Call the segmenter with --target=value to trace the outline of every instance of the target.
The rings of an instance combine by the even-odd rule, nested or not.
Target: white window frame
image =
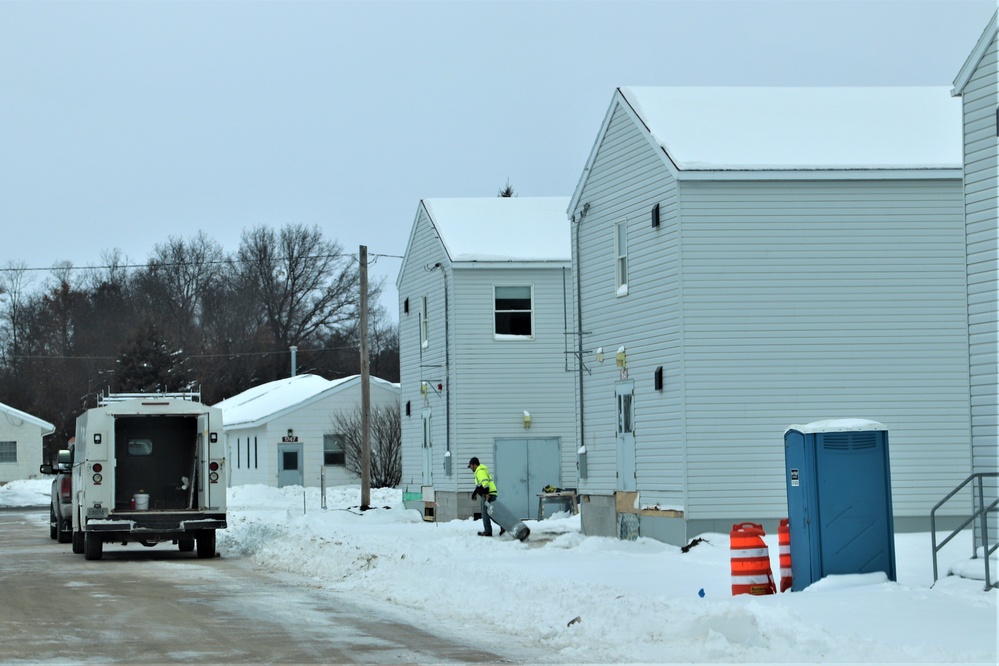
[[[628,294],[628,236],[627,219],[623,219],[614,224],[615,271],[616,289],[617,296],[624,296]]]
[[[493,298],[492,302],[493,318],[493,336],[494,340],[535,340],[535,323],[536,319],[535,312],[534,284],[515,283],[517,284],[502,283],[493,285]],[[526,335],[497,333],[496,328],[496,316],[499,311],[496,309],[497,289],[503,288],[524,288],[529,289],[530,295],[530,309],[526,311],[530,313],[531,328],[530,334]],[[501,312],[526,312],[523,310],[505,310]]]
[[[13,464],[17,464],[18,460],[17,459],[18,449],[16,439],[11,441],[2,441],[0,444],[7,445],[3,447],[9,450],[3,451],[5,459],[11,452],[13,455],[13,460],[0,460],[0,463]]]
[[[346,467],[346,439],[341,433],[324,433],[323,440],[323,464],[327,467]],[[326,463],[326,457],[329,452],[341,454],[345,461],[341,463],[336,462]],[[339,448],[335,449],[329,448],[329,444],[334,444]]]
[[[428,300],[427,296],[421,296],[420,307],[420,332],[421,348],[427,348],[429,345],[429,328],[428,305]]]

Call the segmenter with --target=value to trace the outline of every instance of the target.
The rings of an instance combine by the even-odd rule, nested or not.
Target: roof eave
[[[952,96],[961,96],[985,54],[990,44],[997,34],[997,17],[999,17],[999,9],[997,9],[955,79],[953,88],[951,92]]]
[[[954,166],[875,168],[807,169],[716,169],[680,170],[676,173],[677,180],[689,181],[738,180],[917,180],[960,179],[963,173],[962,165]]]

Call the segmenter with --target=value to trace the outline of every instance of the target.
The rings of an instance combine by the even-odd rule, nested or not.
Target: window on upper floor
[[[345,466],[345,449],[343,436],[339,434],[324,434],[324,465],[329,466]]]
[[[17,463],[17,441],[0,441],[0,463]]]
[[[527,286],[494,286],[494,335],[498,337],[512,336],[522,338],[533,338],[533,286]]]
[[[615,268],[617,295],[622,296],[627,295],[628,291],[628,237],[627,220],[623,220],[615,224]]]
[[[421,297],[420,312],[420,333],[421,347],[426,348],[429,343],[429,330],[428,307],[428,300],[426,296]]]

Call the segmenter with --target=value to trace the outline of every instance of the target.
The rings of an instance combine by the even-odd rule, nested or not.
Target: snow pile
[[[371,503],[378,508],[361,513],[359,488],[329,490],[324,511],[318,489],[241,486],[230,490],[230,529],[218,536],[222,556],[247,556],[264,568],[301,574],[320,586],[407,610],[424,626],[464,636],[489,636],[501,652],[511,646],[531,652],[532,658],[554,663],[766,662],[771,663],[830,662],[905,663],[996,662],[996,592],[985,593],[979,581],[954,578],[942,579],[933,589],[929,534],[897,535],[899,583],[878,574],[826,578],[804,592],[763,597],[731,596],[728,534],[709,534],[688,552],[647,538],[631,542],[581,535],[579,517],[563,513],[543,521],[528,521],[532,537],[524,544],[508,538],[477,538],[480,522],[468,520],[436,524],[424,522],[418,511],[403,509],[399,490],[372,490]],[[963,562],[970,553],[970,534],[943,553]],[[774,572],[778,572],[776,534],[767,536]],[[488,604],[476,599],[486,589]]]
[[[51,496],[51,478],[46,479],[28,480],[15,480],[0,485],[0,507],[27,507],[49,505]]]
[[[521,663],[996,663],[997,591],[984,592],[981,580],[946,576],[933,586],[930,534],[896,534],[898,583],[878,574],[828,577],[801,592],[759,597],[731,594],[728,534],[702,534],[703,541],[684,553],[679,548],[644,538],[632,541],[582,536],[578,517],[563,513],[543,521],[528,521],[532,536],[524,544],[506,537],[479,538],[479,521],[424,522],[419,511],[403,509],[399,490],[372,489],[372,510],[361,512],[359,487],[329,489],[324,510],[318,488],[243,486],[229,489],[229,529],[217,533],[221,556],[247,558],[263,570],[302,575],[310,585],[350,595],[355,600],[395,610],[420,627],[467,641]],[[0,486],[0,505],[48,504],[47,480]],[[941,571],[981,568],[981,560],[969,561],[972,537],[966,532],[941,552]],[[776,534],[767,536],[774,573],[778,572]]]

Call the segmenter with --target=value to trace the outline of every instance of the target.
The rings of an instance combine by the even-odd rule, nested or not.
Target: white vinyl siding
[[[421,204],[411,233],[406,259],[397,280],[401,313],[403,299],[420,294],[420,311],[400,314],[399,331],[401,403],[403,489],[408,492],[419,492],[423,483],[423,423],[421,415],[426,409],[435,416],[431,420],[433,448],[433,483],[439,490],[457,490],[458,468],[449,478],[445,474],[445,454],[451,439],[447,432],[447,397],[451,378],[447,366],[445,326],[448,316],[445,310],[446,294],[451,288],[450,262],[432,223]],[[441,392],[427,389],[424,395],[421,391],[422,381],[442,386]],[[423,313],[429,311],[440,314],[424,322]],[[410,405],[410,415],[406,416],[406,404]]]
[[[635,382],[635,439],[638,488],[642,505],[682,509],[691,522],[774,519],[786,517],[783,432],[789,425],[836,417],[865,417],[888,425],[895,515],[925,519],[931,506],[967,475],[970,458],[963,228],[960,179],[922,180],[692,180],[676,182],[673,165],[640,124],[618,105],[610,113],[577,196],[576,214],[589,203],[588,215],[572,226],[580,248],[573,262],[579,274],[584,350],[604,349],[609,362],[618,347],[627,347],[627,378]],[[583,357],[583,424],[589,476],[580,485],[583,493],[610,494],[619,488],[613,438],[616,429],[614,383],[622,379],[622,370],[590,353]],[[608,255],[616,251],[614,225],[628,218],[628,299],[616,298],[606,286],[617,281]],[[661,226],[652,228],[648,212],[657,202],[661,208]],[[654,391],[655,369],[663,366],[664,390]]]
[[[523,412],[528,411],[532,417],[530,438],[556,437],[562,439],[563,459],[562,484],[571,486],[575,475],[573,375],[569,367],[566,327],[571,315],[571,272],[568,266],[529,268],[455,268],[454,313],[460,313],[453,322],[455,390],[454,397],[455,433],[465,459],[479,451],[492,452],[495,439],[524,437]],[[510,336],[493,336],[493,311],[490,307],[494,284],[512,284],[510,272],[515,273],[520,283],[533,285],[534,337],[528,341]]]
[[[527,261],[493,265],[487,262],[452,262],[421,204],[397,283],[401,303],[415,293],[426,293],[434,315],[430,321],[429,345],[421,349],[417,319],[400,313],[400,367],[403,405],[411,401],[411,417],[403,416],[403,490],[419,493],[423,475],[423,434],[421,413],[429,412],[433,445],[432,484],[437,492],[456,492],[470,487],[471,476],[465,466],[470,456],[479,456],[489,466],[497,439],[525,437],[523,411],[532,414],[530,438],[558,438],[562,449],[562,486],[575,486],[575,429],[574,382],[569,355],[575,341],[571,334],[571,303],[572,273],[568,262]],[[528,288],[531,336],[497,334],[497,289],[504,287]],[[443,390],[420,394],[420,381],[442,382]],[[450,450],[453,474],[445,476],[446,454]],[[441,264],[429,272],[424,267]]]
[[[616,349],[626,344],[629,376],[636,384],[635,414],[637,479],[643,504],[683,507],[685,483],[681,332],[678,311],[681,303],[677,189],[671,173],[624,112],[617,110],[612,116],[595,157],[580,202],[591,203],[589,214],[572,228],[579,237],[581,251],[574,259],[582,292],[582,323],[584,356],[583,385],[586,406],[582,415],[589,477],[580,483],[580,491],[607,494],[616,490],[616,399],[614,386],[621,374],[614,361]],[[611,286],[616,281],[614,264],[607,259],[615,250],[612,224],[626,217],[637,221],[630,229],[629,298],[616,298]],[[663,391],[652,391],[654,367],[663,366],[666,379]],[[652,229],[647,213],[655,203],[660,203],[660,226]],[[597,361],[592,350],[603,348],[605,361]],[[628,198],[618,195],[623,183],[627,183]]]
[[[965,194],[970,352],[971,396],[971,424],[975,471],[995,471],[999,466],[999,448],[996,443],[999,432],[999,401],[996,369],[999,364],[999,315],[997,308],[999,286],[999,224],[999,141],[996,124],[999,120],[999,58],[994,37],[962,93],[964,113]]]

